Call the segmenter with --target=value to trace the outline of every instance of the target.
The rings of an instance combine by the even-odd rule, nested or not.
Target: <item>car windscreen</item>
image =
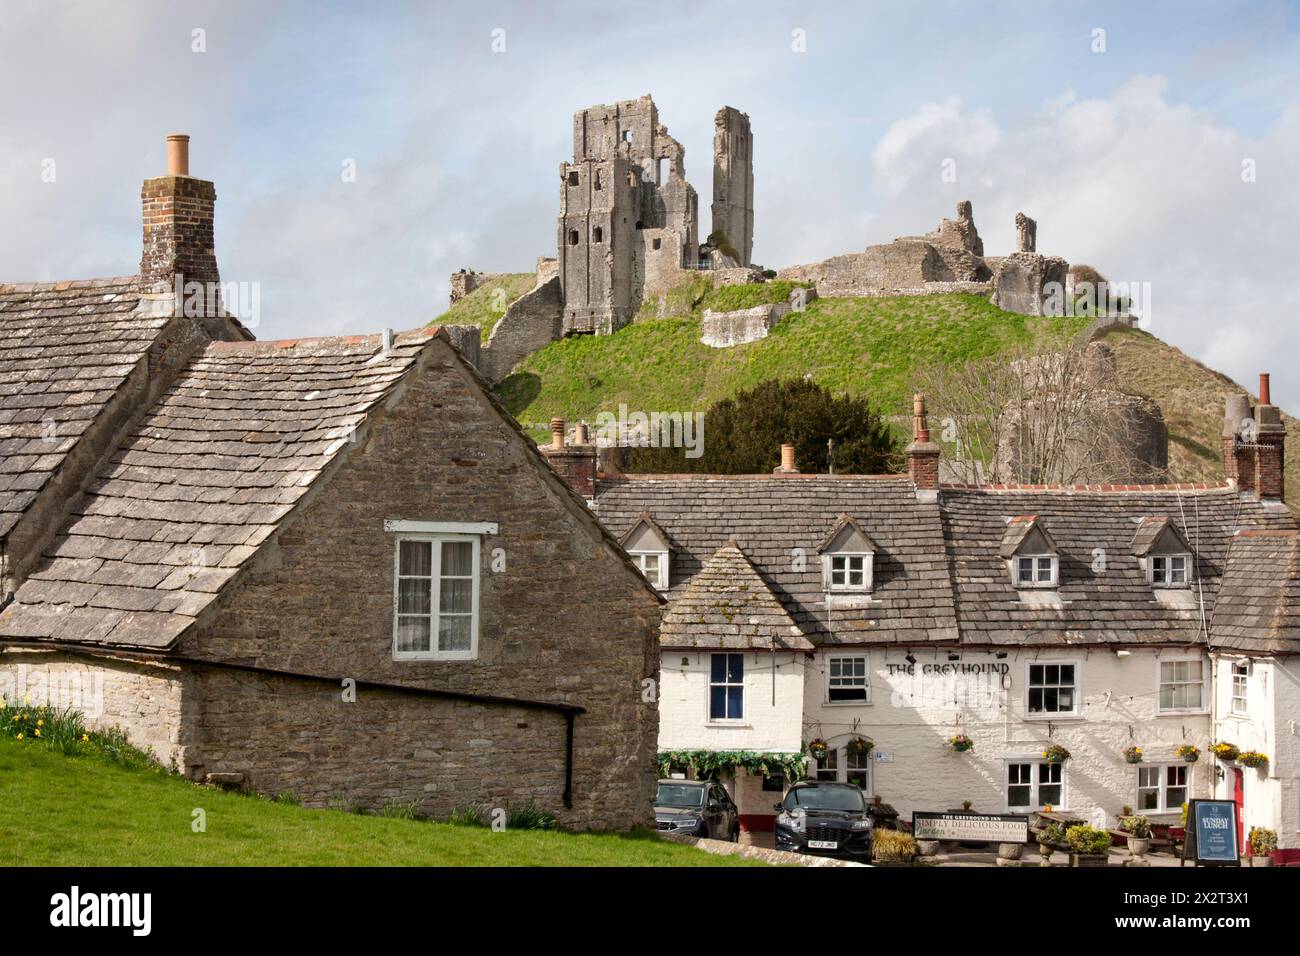
[[[865,811],[865,801],[861,791],[857,787],[840,786],[830,787],[813,786],[794,788],[786,797],[785,804],[787,808],[801,807],[808,810],[827,810],[857,812]]]
[[[661,806],[697,808],[704,804],[705,787],[680,784],[659,783],[656,801],[656,805]]]

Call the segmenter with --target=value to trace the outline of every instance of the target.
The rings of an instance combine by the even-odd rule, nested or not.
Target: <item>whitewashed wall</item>
[[[735,722],[713,722],[709,720],[710,651],[679,651],[663,649],[661,656],[659,750],[700,749],[796,752],[800,749],[804,685],[804,655],[792,653],[745,652],[744,718]],[[775,706],[773,702],[773,659],[776,664],[775,683]]]
[[[907,649],[868,650],[872,700],[868,705],[829,704],[826,699],[825,660],[846,651],[820,650],[806,667],[804,741],[819,736],[836,745],[855,730],[875,741],[878,757],[890,755],[892,762],[873,761],[873,791],[906,816],[914,810],[945,810],[971,800],[977,812],[1005,812],[1005,763],[1013,759],[1038,757],[1049,743],[1062,743],[1074,755],[1066,770],[1065,808],[1113,825],[1123,806],[1137,803],[1137,767],[1126,763],[1121,752],[1132,743],[1143,747],[1147,762],[1175,762],[1174,747],[1186,741],[1205,749],[1210,742],[1209,663],[1206,658],[1205,708],[1197,714],[1157,715],[1158,652],[1138,650],[1121,659],[1110,649],[1065,649],[1051,652],[1011,651],[1000,661],[993,653],[962,652],[959,664],[1007,664],[1006,680],[986,675],[922,675],[924,666],[948,666],[948,651],[916,648],[915,676],[897,671],[906,665]],[[1024,711],[1028,662],[1076,662],[1083,696],[1082,717],[1029,718]],[[1204,756],[1192,767],[1190,796],[1210,796],[1214,761]],[[975,741],[974,752],[955,754],[946,741],[961,732]],[[1177,823],[1178,808],[1166,814],[1150,814],[1154,820]],[[1166,658],[1187,656],[1163,651]]]

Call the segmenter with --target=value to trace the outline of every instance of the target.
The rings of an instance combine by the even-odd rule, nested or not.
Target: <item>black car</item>
[[[739,835],[739,817],[736,806],[722,786],[716,782],[670,779],[659,781],[655,804],[656,825],[659,830],[680,832],[699,837],[736,841]]]
[[[776,822],[776,849],[796,852],[857,857],[869,857],[871,853],[872,822],[862,790],[854,784],[831,782],[802,782],[794,785],[776,807],[778,814]]]

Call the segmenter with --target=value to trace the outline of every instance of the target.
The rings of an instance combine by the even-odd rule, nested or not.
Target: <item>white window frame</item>
[[[481,577],[481,536],[475,534],[425,533],[401,535],[394,540],[393,615],[392,656],[395,661],[457,661],[477,659],[479,630]],[[398,651],[398,628],[400,615],[401,545],[405,542],[430,543],[431,582],[438,582],[439,586],[432,589],[430,605],[430,649],[426,651]],[[443,651],[438,649],[438,626],[440,610],[441,545],[446,542],[467,542],[471,544],[471,588],[470,645],[468,649]]]
[[[861,789],[865,796],[874,794],[874,767],[873,750],[858,758],[863,762],[863,766],[849,767],[850,755],[846,745],[836,746],[828,746],[826,757],[834,761],[834,767],[822,768],[819,760],[815,758],[811,761],[809,779],[815,782],[832,782],[849,783],[849,773],[865,773],[866,786]]]
[[[1154,588],[1186,589],[1190,587],[1191,581],[1192,558],[1189,553],[1151,554],[1147,559],[1147,581]],[[1172,562],[1176,559],[1182,562],[1182,581],[1172,581],[1173,569]],[[1161,573],[1157,575],[1157,562],[1161,562]]]
[[[1066,763],[1052,764],[1038,756],[1008,757],[1003,759],[1002,783],[1005,812],[1012,813],[1034,812],[1043,809],[1046,805],[1041,799],[1040,788],[1042,784],[1040,766],[1055,766],[1060,768],[1060,802],[1052,804],[1053,809],[1068,809],[1068,769]],[[1031,803],[1027,805],[1011,805],[1010,800],[1010,787],[1009,772],[1012,765],[1030,765],[1030,778],[1029,782]]]
[[[1057,720],[1068,718],[1081,717],[1083,712],[1082,669],[1081,662],[1076,659],[1039,659],[1025,661],[1024,680],[1024,691],[1022,699],[1024,717],[1028,720]],[[1060,666],[1066,665],[1074,667],[1073,694],[1073,709],[1068,711],[1061,710],[1051,711],[1030,711],[1031,668],[1037,666]],[[1058,689],[1067,686],[1059,683],[1053,685],[1041,684],[1036,686],[1043,688],[1053,687]]]
[[[1248,661],[1232,661],[1230,665],[1230,701],[1229,714],[1234,717],[1245,718],[1249,717],[1249,691],[1250,665]],[[1240,686],[1240,694],[1237,692]]]
[[[1134,782],[1135,786],[1135,800],[1133,805],[1136,813],[1141,814],[1147,813],[1158,814],[1180,812],[1182,803],[1191,799],[1194,765],[1186,762],[1173,762],[1149,763],[1143,762],[1135,766]],[[1157,770],[1157,776],[1157,808],[1143,808],[1142,803],[1142,791],[1154,789],[1149,787],[1144,788],[1141,783],[1143,770]],[[1185,779],[1182,787],[1185,791],[1184,800],[1171,804],[1168,798],[1168,772],[1170,767],[1185,772]]]
[[[1156,661],[1156,711],[1158,715],[1199,714],[1208,712],[1208,684],[1209,668],[1206,660],[1202,657],[1194,655],[1185,655],[1181,656],[1158,657]],[[1189,707],[1164,707],[1162,703],[1163,692],[1162,688],[1167,683],[1180,686],[1191,685],[1193,681],[1165,681],[1163,677],[1163,664],[1199,662],[1201,669],[1200,683],[1201,687],[1200,702],[1199,706]]]
[[[868,593],[872,590],[874,555],[871,551],[832,551],[822,554],[824,587],[828,593]],[[847,562],[853,558],[862,558],[863,582],[858,585],[848,583],[849,568]],[[845,563],[844,573],[845,583],[834,584],[834,563],[836,559],[844,559]]]
[[[717,651],[709,653],[708,689],[705,701],[705,711],[707,723],[717,725],[743,725],[746,719],[746,688],[745,679],[749,669],[745,653],[738,651]],[[712,710],[712,696],[714,687],[739,687],[741,691],[740,706],[741,714],[737,717],[714,717]],[[741,676],[739,681],[724,680],[720,683],[713,681],[713,659],[719,656],[736,656],[741,658]],[[723,677],[730,677],[729,673]]]
[[[662,591],[667,590],[669,579],[668,569],[669,559],[669,552],[658,550],[638,550],[627,552],[648,582],[658,590]],[[647,574],[644,559],[651,556],[658,557],[658,571],[656,577],[652,578]]]
[[[1011,559],[1011,569],[1013,581],[1017,588],[1028,589],[1032,588],[1049,589],[1058,587],[1059,578],[1059,560],[1056,554],[1047,553],[1035,554],[1016,554]],[[1032,580],[1025,581],[1021,579],[1020,566],[1021,561],[1032,561]],[[1050,561],[1049,576],[1046,580],[1041,578],[1042,568],[1041,561]]]
[[[871,674],[869,658],[867,654],[853,654],[848,652],[828,654],[826,658],[824,689],[825,688],[824,700],[827,706],[863,706],[871,703]],[[862,674],[864,696],[862,700],[833,700],[830,693],[832,685],[832,661],[845,661],[843,660],[862,661],[863,675]],[[838,679],[842,681],[846,678],[841,674]],[[852,686],[841,684],[841,687]],[[852,679],[857,675],[850,675]]]

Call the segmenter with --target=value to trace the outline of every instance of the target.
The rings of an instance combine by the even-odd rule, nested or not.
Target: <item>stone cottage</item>
[[[433,815],[473,803],[502,808],[532,801],[575,828],[620,829],[649,821],[658,712],[643,683],[657,674],[660,598],[574,493],[558,478],[441,330],[261,343],[222,313],[212,237],[213,184],[189,177],[186,143],[176,140],[168,176],[146,181],[142,275],[86,282],[0,286],[0,504],[5,600],[0,619],[0,692],[79,707],[97,726],[116,725],[192,778],[296,795],[309,805],[407,803]],[[198,311],[178,308],[177,291],[195,279],[209,292]]]
[[[1295,812],[1300,796],[1300,762],[1291,725],[1300,685],[1300,578],[1296,523],[1282,501],[1283,427],[1264,378],[1257,408],[1237,400],[1225,412],[1224,455],[1228,481],[1218,484],[964,486],[939,483],[940,446],[930,441],[923,399],[918,401],[905,475],[798,474],[791,450],[773,475],[619,475],[602,469],[594,448],[547,451],[669,601],[662,630],[660,748],[666,758],[698,751],[767,758],[769,768],[802,751],[810,777],[854,783],[903,814],[973,804],[975,811],[1031,813],[1051,807],[1097,824],[1114,824],[1126,805],[1160,823],[1178,824],[1181,805],[1192,796],[1237,797],[1243,826],[1273,827],[1287,851],[1300,855]],[[751,840],[774,828],[773,804],[788,780],[743,770],[723,774]],[[1217,739],[1270,756],[1264,769],[1229,765],[1208,753]],[[1048,757],[1054,745],[1069,751],[1063,763]]]

